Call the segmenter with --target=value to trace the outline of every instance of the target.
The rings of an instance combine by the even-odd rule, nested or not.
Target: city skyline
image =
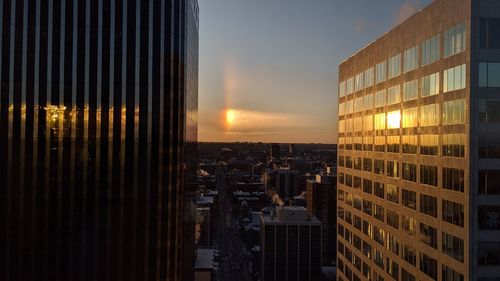
[[[315,5],[304,5],[304,1],[249,1],[216,0],[212,1],[200,1],[200,64],[199,141],[220,141],[224,142],[239,141],[286,142],[307,143],[311,142],[336,143],[337,131],[337,67],[331,67],[338,65],[355,50],[360,49],[429,3],[429,0],[407,0],[361,1],[313,1]]]

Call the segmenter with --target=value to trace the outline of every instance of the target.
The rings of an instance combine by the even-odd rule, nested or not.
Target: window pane
[[[347,80],[346,90],[346,94],[348,95],[353,93],[354,89],[354,77],[351,78]]]
[[[488,63],[488,87],[500,87],[500,63]]]
[[[439,83],[440,83],[439,78],[439,72],[424,77],[422,78],[421,89],[421,96],[424,97],[439,94],[439,88],[440,90]]]
[[[410,128],[417,127],[418,125],[418,108],[414,108],[405,109],[404,108],[402,117],[403,121],[403,128]]]
[[[371,94],[364,96],[363,101],[364,106],[364,110],[371,110],[373,107],[373,95]]]
[[[447,92],[452,91],[463,89],[465,88],[466,80],[466,66],[467,65],[464,64],[448,69],[444,71],[444,73],[443,92]]]
[[[344,97],[346,92],[346,82],[344,81],[340,83],[339,86],[339,97]]]
[[[401,118],[401,114],[399,110],[397,111],[393,111],[388,113],[387,116],[387,128],[390,129],[395,129],[400,128]]]
[[[414,81],[410,81],[403,84],[403,100],[406,101],[412,100],[418,98],[418,80],[412,80]]]
[[[440,59],[440,42],[439,35],[437,35],[433,37],[426,40],[422,43],[422,48],[421,52],[422,58],[422,65],[426,65],[434,62]]]
[[[466,32],[466,26],[465,21],[461,23],[456,25],[448,29],[445,33],[445,52],[444,56],[447,57],[452,55],[457,54],[465,50]]]
[[[465,122],[465,114],[466,110],[465,106],[465,102],[464,98],[459,100],[449,101],[443,103],[443,125],[460,124],[466,123]]]
[[[357,112],[362,111],[364,106],[363,101],[363,97],[361,97],[354,100],[354,112]]]
[[[405,49],[404,56],[404,73],[411,71],[417,68],[418,66],[418,45],[413,47],[406,50]]]
[[[479,173],[479,186],[478,188],[479,194],[500,194],[500,170],[480,170]]]
[[[375,130],[385,130],[386,123],[385,120],[386,118],[385,113],[380,113],[375,115]]]
[[[443,142],[442,149],[443,156],[456,157],[464,157],[465,153],[465,135],[463,134],[444,134],[442,137]]]
[[[389,105],[401,102],[401,89],[399,85],[398,85],[388,89],[387,96],[387,104]]]
[[[413,135],[409,136],[402,136],[402,152],[408,154],[417,154],[417,149],[418,143],[417,136]]]
[[[365,69],[364,78],[364,83],[365,88],[372,86],[374,83],[374,68],[372,67],[366,70]]]
[[[360,73],[355,76],[355,91],[359,91],[364,89],[364,80],[363,73]]]
[[[423,155],[432,155],[436,156],[438,155],[439,147],[439,142],[438,135],[421,135],[420,138],[420,153]]]
[[[484,62],[480,62],[479,65],[479,87],[488,87],[488,63]]]
[[[439,105],[437,104],[430,104],[421,107],[420,118],[420,125],[423,126],[434,126],[439,125],[439,118],[440,120],[439,111]]]
[[[401,53],[389,58],[389,59],[388,79],[390,79],[399,76],[401,72]]]
[[[382,82],[386,80],[386,71],[387,73],[386,61],[385,61],[376,65],[376,83],[378,83]]]
[[[386,94],[385,90],[383,90],[375,93],[375,107],[379,107],[387,105],[386,104]]]

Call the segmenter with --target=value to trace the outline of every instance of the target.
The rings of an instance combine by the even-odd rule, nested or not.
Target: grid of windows
[[[426,156],[465,157],[465,135],[459,131],[464,126],[432,127],[442,125],[457,125],[465,123],[467,106],[465,99],[448,100],[453,96],[460,98],[462,93],[444,94],[444,101],[434,96],[444,93],[464,89],[466,84],[466,65],[463,64],[433,73],[421,71],[405,74],[411,81],[403,79],[396,84],[388,82],[368,90],[372,86],[433,63],[441,59],[441,40],[445,48],[451,39],[456,43],[444,57],[461,52],[465,47],[460,36],[465,35],[457,28],[451,32],[443,38],[437,34],[394,56],[340,83],[347,95],[351,92],[348,84],[353,83],[353,92],[365,89],[370,93],[346,99],[343,111],[347,118],[339,121],[339,132],[347,133],[339,136],[339,148],[374,152],[366,154],[354,151],[352,156],[339,161],[339,167],[345,166],[360,171],[362,175],[374,174],[373,179],[346,174],[338,182],[345,181],[345,185],[363,192],[364,197],[357,196],[357,192],[345,192],[341,197],[351,209],[342,214],[346,221],[365,234],[358,238],[355,233],[342,230],[347,241],[362,253],[361,259],[354,253],[348,251],[345,256],[360,273],[360,277],[383,281],[364,258],[373,259],[375,265],[397,280],[416,280],[416,274],[407,268],[412,266],[434,279],[441,275],[435,256],[400,242],[397,235],[393,235],[394,229],[399,229],[420,243],[452,257],[459,256],[455,252],[457,241],[444,232],[440,234],[432,222],[436,218],[460,226],[464,224],[463,205],[457,202],[443,200],[437,188],[429,195],[413,189],[415,184],[406,182],[400,185],[396,179],[408,181],[432,187],[438,187],[457,192],[465,192],[465,173],[463,168],[447,167],[427,161],[437,159]],[[488,178],[495,177],[484,172],[479,175],[481,192],[495,192],[496,188]],[[408,263],[401,266],[398,262],[370,245],[370,241],[364,239],[369,239],[402,258]],[[342,266],[352,281],[359,279],[350,267]],[[480,214],[483,228],[492,227],[485,223],[488,217],[484,212]],[[374,217],[377,221],[374,225],[362,218],[367,215]],[[480,116],[494,115],[493,111],[479,110]],[[456,277],[443,267],[443,279],[445,274]],[[404,207],[400,214],[393,203]],[[415,218],[407,214],[414,211],[418,212]],[[482,75],[488,77],[488,65]],[[414,161],[424,154],[423,161]],[[357,217],[357,209],[363,214]]]

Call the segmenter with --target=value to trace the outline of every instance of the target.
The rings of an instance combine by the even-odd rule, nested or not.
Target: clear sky
[[[200,8],[199,130],[199,141],[237,141],[288,142],[307,143],[311,142],[336,143],[337,127],[337,88],[338,64],[412,14],[431,2],[431,0],[198,0]]]

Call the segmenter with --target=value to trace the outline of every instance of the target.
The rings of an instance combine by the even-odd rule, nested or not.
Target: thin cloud
[[[366,21],[362,19],[356,19],[354,22],[354,26],[355,30],[357,33],[361,33],[365,31],[365,30],[368,25]]]
[[[251,134],[256,132],[260,134],[279,133],[289,133],[296,130],[298,128],[302,129],[306,125],[300,117],[292,114],[286,113],[267,112],[247,110],[236,109],[231,109],[232,113],[232,122],[226,125],[225,133],[240,133]]]
[[[405,1],[398,9],[396,13],[396,24],[400,24],[412,15],[419,11],[421,9],[422,5],[420,1],[421,0],[405,0]]]

